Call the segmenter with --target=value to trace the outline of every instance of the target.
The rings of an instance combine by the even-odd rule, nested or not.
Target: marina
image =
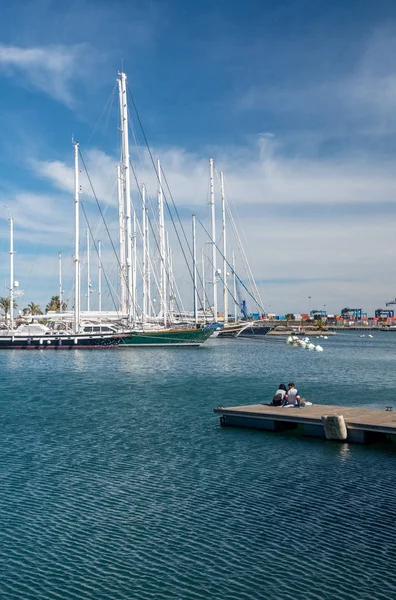
[[[151,151],[124,72],[118,72],[116,83],[119,99],[117,138],[120,161],[115,163],[118,213],[118,231],[114,232],[118,247],[110,232],[78,142],[73,139],[74,168],[73,172],[74,228],[73,281],[68,300],[72,310],[67,310],[68,302],[64,301],[64,280],[62,268],[62,252],[58,251],[59,296],[53,296],[44,314],[39,305],[33,301],[15,317],[16,299],[25,295],[15,278],[14,220],[9,210],[9,277],[8,296],[0,299],[5,318],[0,322],[0,349],[48,349],[105,348],[119,346],[123,348],[201,346],[214,334],[220,337],[262,337],[273,328],[262,320],[265,310],[226,197],[223,172],[219,173],[221,206],[221,246],[216,240],[216,195],[215,166],[213,158],[209,158],[210,214],[210,232],[200,220],[201,235],[197,236],[197,216],[192,214],[192,238],[189,242],[175,206],[170,207],[168,199],[172,194],[159,158],[152,162],[154,180],[157,188],[156,199],[151,197],[145,183],[137,180],[132,157],[140,152],[136,136],[130,145],[130,136],[133,125],[128,103],[131,99],[135,110],[134,119],[139,123],[146,147],[152,159]],[[96,238],[81,199],[84,178],[96,200],[97,210],[110,242],[110,252],[106,258],[115,265],[117,283],[111,283],[105,269],[101,240]],[[183,268],[190,280],[184,295],[180,293],[173,267],[174,254],[169,241],[170,232],[177,239],[176,251],[184,260]],[[91,299],[93,281],[91,267],[91,244],[97,255],[97,288],[98,310],[92,310]],[[240,259],[233,249],[227,260],[227,221],[241,257],[245,283],[236,270],[236,260]],[[106,281],[112,305],[111,310],[103,310],[102,280]],[[86,219],[85,253],[81,241],[81,217]],[[205,275],[206,261],[210,265],[211,277],[208,282]],[[197,257],[197,239],[201,243],[199,272]],[[82,278],[83,270],[86,288],[85,311]],[[248,313],[247,298],[257,314]],[[208,244],[211,256],[204,256]],[[132,186],[131,170],[135,174]],[[222,268],[216,267],[221,258]],[[218,300],[222,290],[221,306]]]
[[[0,200],[0,387],[1,391],[0,600],[396,600],[396,349],[395,172],[396,8],[393,3],[292,1],[168,0],[161,2],[30,2],[4,3],[0,25]]]

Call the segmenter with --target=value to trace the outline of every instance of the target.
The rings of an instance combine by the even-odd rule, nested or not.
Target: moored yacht
[[[197,328],[169,329],[165,328],[161,329],[140,331],[138,330],[130,332],[123,337],[119,346],[122,349],[131,347],[148,346],[174,346],[178,347],[193,346],[200,346],[213,334],[214,330],[209,326],[207,327]]]
[[[113,332],[109,333],[96,334],[82,333],[77,334],[70,331],[55,331],[42,324],[25,324],[20,326],[13,330],[8,330],[0,331],[0,349],[37,349],[41,350],[50,349],[58,350],[63,349],[85,349],[108,348],[116,348],[122,339],[122,336]]]
[[[78,144],[74,142],[75,170],[75,192],[74,196],[75,208],[75,254],[74,258],[75,272],[74,322],[71,329],[52,329],[41,323],[23,324],[14,329],[14,289],[17,285],[14,279],[13,219],[9,218],[10,226],[10,276],[9,299],[9,322],[6,329],[0,331],[0,349],[77,349],[116,348],[122,339],[122,335],[113,331],[96,333],[82,331],[80,313],[80,270],[79,247],[79,219]]]
[[[255,336],[259,336],[261,337],[267,335],[273,328],[272,326],[263,324],[263,321],[251,321],[247,322],[242,322],[235,324],[231,324],[222,328],[218,332],[218,337],[223,338],[237,338],[250,338]]]

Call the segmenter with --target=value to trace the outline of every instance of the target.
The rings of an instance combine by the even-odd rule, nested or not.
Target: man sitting
[[[287,394],[286,394],[282,403],[282,407],[296,406],[300,409],[300,401],[301,399],[298,393],[298,391],[295,387],[295,384],[292,382],[288,384],[288,388]]]

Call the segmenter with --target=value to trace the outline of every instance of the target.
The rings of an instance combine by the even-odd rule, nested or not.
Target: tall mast
[[[63,300],[62,277],[62,252],[58,252],[59,264],[59,303],[60,311],[62,311]]]
[[[146,282],[147,304],[147,314],[149,320],[151,316],[151,285],[150,262],[150,247],[149,224],[149,215],[147,203],[145,200],[145,225],[146,229],[145,234],[146,256],[146,266],[147,264],[146,278],[147,284]]]
[[[126,300],[127,294],[126,283],[127,279],[125,251],[126,251],[125,242],[125,226],[124,203],[124,188],[122,174],[120,165],[117,165],[117,180],[119,220],[119,250],[120,272],[120,312],[125,315],[127,312],[127,304]]]
[[[10,231],[10,277],[9,300],[10,322],[10,330],[12,331],[14,328],[14,261],[13,254],[14,256],[13,241],[13,218],[9,217]]]
[[[236,288],[236,282],[235,261],[235,254],[233,250],[232,253],[232,259],[233,279],[233,286],[234,306],[234,322],[237,323],[237,308],[236,293],[237,295]]]
[[[158,191],[158,205],[159,227],[160,257],[160,283],[161,305],[161,309],[164,325],[167,325],[167,305],[166,298],[167,294],[166,292],[167,288],[166,277],[166,262],[165,235],[164,218],[163,199],[163,195],[160,160],[158,159],[157,163],[159,188]]]
[[[226,255],[227,251],[226,238],[226,219],[225,202],[224,183],[224,179],[223,172],[220,173],[221,191],[222,215],[222,226],[223,248],[223,314],[223,321],[225,325],[228,321],[228,301],[227,278],[227,264]]]
[[[98,308],[101,313],[102,310],[102,271],[101,250],[101,242],[99,239],[98,244]]]
[[[131,219],[131,205],[130,182],[130,168],[128,117],[127,101],[126,82],[127,78],[125,73],[118,73],[121,77],[121,99],[120,101],[121,115],[122,151],[125,191],[125,212],[126,234],[126,256],[127,278],[127,305],[128,321],[130,325],[135,324],[134,283],[132,273],[132,242]]]
[[[192,216],[192,226],[193,248],[193,277],[194,297],[193,295],[194,303],[194,316],[195,324],[198,325],[197,303],[198,305],[197,290],[197,276],[196,253],[196,216],[194,213]]]
[[[202,262],[202,305],[204,317],[204,321],[206,324],[206,293],[205,272],[205,261],[204,250],[203,248],[201,252]]]
[[[75,333],[79,333],[80,325],[80,268],[79,245],[79,164],[78,160],[79,144],[74,141],[74,187],[75,229],[75,250],[74,254],[75,274],[75,280],[74,285],[75,289],[74,308],[74,325]]]
[[[132,298],[133,320],[134,325],[137,319],[137,221],[136,212],[133,206],[133,219],[132,236],[131,240],[132,246]]]
[[[166,246],[167,250],[166,251],[168,266],[168,287],[169,309],[169,319],[172,320],[173,316],[174,308],[175,292],[175,288],[173,276],[173,259],[169,241],[169,234],[167,231],[166,236],[167,242]]]
[[[143,285],[142,308],[142,323],[144,327],[146,321],[147,313],[147,259],[146,236],[147,229],[146,220],[147,216],[146,211],[146,189],[144,184],[142,184],[142,235],[143,257],[142,272],[143,270]]]
[[[215,217],[214,188],[214,165],[213,160],[214,159],[210,158],[210,194],[211,216],[211,227],[212,249],[212,261],[213,283],[213,303],[214,321],[218,320],[217,319],[218,308],[217,301],[217,280],[216,257],[216,240]]]
[[[90,269],[90,248],[89,229],[87,229],[86,232],[86,238],[87,260],[87,311],[90,311],[90,298],[91,290]]]

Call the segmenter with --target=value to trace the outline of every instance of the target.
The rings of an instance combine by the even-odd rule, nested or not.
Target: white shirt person
[[[282,406],[286,407],[291,406],[296,406],[300,409],[300,401],[301,399],[299,395],[298,391],[295,387],[295,384],[292,382],[288,384],[288,391],[284,398],[284,400],[282,404]]]

